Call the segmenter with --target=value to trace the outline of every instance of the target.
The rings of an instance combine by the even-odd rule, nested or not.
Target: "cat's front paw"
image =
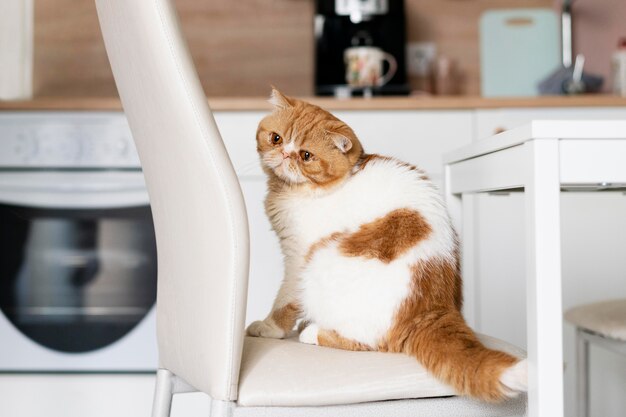
[[[310,324],[300,333],[299,340],[301,343],[317,345],[319,344],[318,339],[319,327],[315,324]]]
[[[264,320],[262,321],[256,321],[250,324],[247,329],[247,333],[249,336],[260,337],[273,338],[280,339],[285,337],[285,331],[279,327],[271,321]]]

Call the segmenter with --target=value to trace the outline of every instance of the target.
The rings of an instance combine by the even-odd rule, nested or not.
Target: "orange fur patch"
[[[420,241],[427,238],[431,231],[430,225],[426,221],[417,211],[406,209],[398,209],[372,222],[363,225],[355,232],[340,239],[339,248],[343,255],[356,257],[375,258],[388,263],[400,256]]]
[[[391,158],[382,156],[377,154],[363,154],[359,160],[357,164],[357,170],[359,171],[365,168],[368,164],[370,162],[377,159],[382,160],[391,160]]]
[[[331,243],[338,240],[346,234],[337,232],[326,237],[321,239],[312,245],[305,256],[305,263],[309,263],[316,252],[321,249],[327,246]]]
[[[457,256],[455,262],[443,260],[423,262],[414,266],[412,270],[413,277],[412,292],[397,312],[394,324],[388,333],[385,341],[379,346],[379,350],[405,353],[415,357],[435,376],[454,387],[459,393],[491,402],[499,401],[505,399],[500,377],[505,370],[516,363],[518,359],[506,353],[489,349],[484,346],[465,322],[460,312],[461,300],[461,283]]]
[[[328,330],[320,329],[318,333],[318,344],[322,346],[346,350],[357,351],[373,351],[372,347],[362,343],[352,340],[345,338],[335,331],[333,330]]]
[[[305,257],[305,263],[309,263],[316,252],[334,242],[339,242],[338,248],[342,255],[350,257],[362,257],[370,259],[378,259],[387,264],[400,256],[420,241],[427,238],[431,231],[430,226],[422,216],[416,211],[407,209],[399,209],[391,212],[385,216],[363,225],[355,233],[345,233],[337,232],[319,240],[310,247]]]
[[[283,331],[288,332],[292,330],[297,320],[300,316],[301,312],[301,307],[294,303],[290,303],[278,309],[273,311],[271,317],[278,327],[282,329]]]

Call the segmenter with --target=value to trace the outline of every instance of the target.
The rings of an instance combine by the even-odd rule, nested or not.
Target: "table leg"
[[[463,295],[464,299],[463,310],[463,314],[469,326],[478,331],[481,331],[480,324],[480,317],[479,278],[476,272],[476,262],[477,258],[476,253],[477,242],[475,233],[476,219],[476,195],[467,193],[462,195],[462,202],[463,208],[461,230],[460,229],[461,268],[463,283]]]
[[[525,186],[527,232],[526,237],[527,311],[527,338],[529,365],[528,417],[563,417],[563,364],[562,341],[562,312],[560,214],[559,142],[555,139],[529,141],[524,145],[528,150],[528,176]]]
[[[449,214],[453,224],[453,225],[459,234],[461,231],[462,215],[463,207],[462,202],[462,198],[461,194],[456,194],[452,193],[450,168],[451,169],[450,165],[445,165],[444,170],[444,196]]]
[[[475,197],[471,194],[452,194],[451,190],[449,166],[445,165],[445,197],[448,210],[452,221],[460,240],[461,265],[463,284],[463,314],[468,324],[475,329],[477,328],[477,301],[476,297],[477,291],[476,287],[475,260],[475,236],[474,232],[475,222]]]
[[[589,394],[589,342],[586,338],[582,329],[578,328],[576,330],[576,338],[577,344],[576,348],[577,360],[576,372],[577,390],[577,417],[589,417],[590,413]]]

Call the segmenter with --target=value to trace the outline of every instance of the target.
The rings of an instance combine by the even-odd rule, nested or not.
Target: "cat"
[[[499,401],[527,390],[527,363],[506,353],[485,348],[461,316],[462,298],[458,242],[443,200],[436,187],[422,170],[394,158],[365,153],[359,140],[350,127],[320,107],[287,96],[273,88],[270,100],[275,109],[260,122],[256,135],[257,147],[263,169],[268,177],[268,191],[265,208],[273,228],[279,237],[285,265],[285,275],[271,312],[265,320],[252,323],[247,330],[249,336],[285,338],[300,319],[300,342],[350,350],[398,352],[413,356],[436,377],[455,388],[458,393],[491,402]]]

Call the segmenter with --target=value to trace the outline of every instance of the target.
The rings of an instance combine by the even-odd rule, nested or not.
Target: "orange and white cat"
[[[486,349],[466,324],[460,312],[462,301],[457,238],[442,198],[435,186],[420,169],[392,158],[365,154],[361,144],[350,127],[323,109],[273,90],[271,101],[275,110],[261,121],[257,133],[257,148],[268,179],[269,190],[266,201],[266,211],[279,238],[285,262],[285,276],[271,312],[265,320],[252,323],[247,330],[249,335],[276,338],[284,338],[301,318],[300,342],[345,349],[401,352],[415,357],[434,375],[455,388],[459,393],[488,401],[498,401],[526,390],[526,362],[503,352]]]

